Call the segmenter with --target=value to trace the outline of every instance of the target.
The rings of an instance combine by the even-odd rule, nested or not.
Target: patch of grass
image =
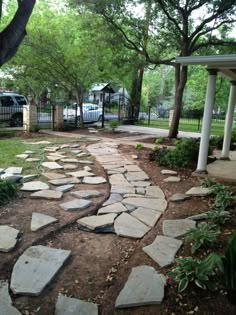
[[[9,202],[9,201],[17,196],[18,190],[17,184],[12,182],[13,181],[7,180],[0,180],[0,206],[4,205]]]

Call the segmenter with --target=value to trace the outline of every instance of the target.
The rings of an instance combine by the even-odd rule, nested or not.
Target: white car
[[[83,106],[83,118],[84,122],[92,122],[101,121],[102,119],[102,108],[99,106],[95,104],[89,103],[84,103]],[[65,107],[63,113],[65,122],[73,122],[75,121],[76,113],[76,104],[74,104],[70,106]],[[77,120],[79,123],[80,117],[80,109],[78,105],[77,112]]]

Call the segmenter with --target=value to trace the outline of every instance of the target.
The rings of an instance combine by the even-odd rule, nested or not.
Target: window
[[[0,98],[1,100],[2,106],[5,107],[9,107],[14,105],[14,101],[11,96],[3,96]]]
[[[27,104],[26,100],[24,96],[15,96],[16,102],[17,100],[18,105],[27,105]]]

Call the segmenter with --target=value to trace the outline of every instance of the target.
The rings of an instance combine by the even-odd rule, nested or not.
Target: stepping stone
[[[66,296],[59,294],[58,299],[56,305],[55,315],[98,315],[98,305],[93,303],[86,302],[78,299],[66,297]]]
[[[77,154],[82,153],[82,150],[78,149],[76,150],[71,150],[70,152],[74,154]]]
[[[18,182],[22,180],[23,178],[23,176],[21,175],[13,175],[9,173],[4,173],[6,174],[2,174],[0,177],[3,181],[3,179],[8,180],[14,182]]]
[[[66,184],[68,185],[64,185],[54,188],[55,191],[59,191],[63,193],[67,192],[73,189],[75,185],[73,184]]]
[[[48,190],[49,188],[49,187],[46,183],[39,181],[29,181],[31,182],[24,183],[20,190],[25,191],[31,191]]]
[[[25,154],[29,155],[34,154],[34,151],[27,150],[22,153]]]
[[[151,182],[147,181],[133,181],[135,182],[130,182],[131,185],[135,187],[147,187],[151,185]]]
[[[106,179],[100,176],[96,176],[98,177],[84,177],[82,181],[82,183],[87,184],[97,185],[98,184],[102,184],[107,182]]]
[[[12,306],[12,302],[8,287],[9,287],[8,282],[1,281],[0,284],[0,314],[3,315],[22,315],[16,308]]]
[[[108,171],[112,170],[116,171],[115,170],[121,169],[120,168],[125,170],[125,171],[127,170],[123,167],[124,165],[124,163],[117,163],[115,164],[102,164],[103,168]]]
[[[197,221],[202,220],[203,220],[207,219],[208,215],[207,212],[205,213],[203,213],[191,216],[186,219]],[[222,217],[230,217],[230,212],[228,211],[223,211],[219,213],[219,216]]]
[[[81,190],[77,191],[71,192],[72,195],[79,198],[86,198],[84,199],[90,198],[102,196],[102,193],[96,190]]]
[[[92,202],[87,200],[81,199],[74,199],[70,201],[65,203],[60,204],[60,207],[66,211],[70,210],[73,211],[78,210],[82,210],[92,205]]]
[[[126,169],[124,168],[118,168],[116,169],[112,169],[107,171],[108,175],[120,174],[124,174],[126,171]]]
[[[122,203],[126,205],[126,204],[135,206],[136,207],[142,207],[150,209],[157,211],[163,212],[166,210],[167,206],[167,202],[165,199],[161,199],[145,198],[138,197],[136,198],[127,198],[122,201]]]
[[[98,212],[98,215],[103,214],[111,213],[115,213],[119,214],[117,213],[127,212],[127,209],[122,203],[118,202],[113,204],[100,208]]]
[[[209,188],[197,187],[193,187],[185,193],[186,195],[193,196],[206,196],[210,194],[211,192]]]
[[[23,183],[34,180],[36,178],[40,175],[36,174],[31,174],[33,175],[29,175],[23,176],[22,181]]]
[[[79,148],[80,146],[80,144],[74,144],[69,146],[71,147],[69,148]]]
[[[45,227],[46,227],[51,224],[58,221],[56,218],[40,213],[33,212],[32,214],[31,225],[31,231],[37,231]]]
[[[95,176],[95,174],[88,172],[84,170],[81,171],[66,173],[66,175],[71,175],[73,177],[80,178],[84,177]]]
[[[182,245],[183,242],[180,240],[165,236],[157,236],[153,243],[148,246],[144,247],[143,246],[143,251],[148,255],[157,263],[161,266],[159,267],[165,267],[173,263],[176,254],[179,249]]]
[[[148,186],[150,187],[146,187],[146,194],[147,196],[151,196],[159,199],[165,199],[165,197],[164,193],[160,187],[156,186]]]
[[[64,170],[73,170],[78,168],[78,165],[74,164],[64,164],[63,166]]]
[[[138,156],[136,155],[131,155],[131,156],[133,160],[137,160],[138,158]]]
[[[171,176],[163,180],[164,182],[173,183],[177,183],[181,181],[181,178],[179,177],[173,176]]]
[[[162,169],[161,174],[166,175],[177,175],[177,172],[176,171],[168,170],[163,170]]]
[[[49,141],[39,141],[35,142],[25,142],[23,143],[33,145],[44,144],[51,144],[51,142]]]
[[[89,157],[91,154],[83,152],[82,152],[78,154],[77,153],[77,157]]]
[[[89,160],[79,160],[78,162],[81,164],[87,164],[91,165],[95,163],[94,162]]]
[[[137,207],[129,205],[125,205],[125,206],[129,212],[131,212],[137,209]]]
[[[111,194],[108,200],[103,203],[103,206],[107,206],[121,201],[122,199],[123,201],[123,197],[119,194]]]
[[[61,162],[66,163],[79,163],[78,159],[72,158],[63,158],[62,157]]]
[[[142,170],[136,165],[126,165],[125,167],[128,173],[129,172],[142,172]]]
[[[136,188],[127,186],[115,185],[111,185],[111,191],[109,191],[113,194],[122,194],[120,195],[129,194],[133,194],[135,193],[135,189]]]
[[[114,225],[115,233],[120,236],[128,237],[132,238],[136,238],[140,239],[151,229],[148,227],[137,219],[130,215],[126,213],[122,213],[115,221]]]
[[[17,155],[14,157],[25,160],[26,159],[30,156],[27,154],[20,154],[18,155]]]
[[[66,157],[61,153],[49,153],[49,156],[61,158],[62,158]]]
[[[169,236],[175,238],[181,236],[182,236],[187,233],[187,232],[190,228],[194,228],[196,226],[196,222],[192,220],[184,219],[178,219],[176,220],[164,220],[163,223],[163,233],[165,236]]]
[[[54,156],[46,156],[49,161],[54,161],[55,162],[60,160],[61,158],[62,157]]]
[[[43,151],[48,152],[55,152],[61,148],[57,147],[47,147],[43,149],[45,150]]]
[[[144,172],[143,171],[141,172],[129,172],[125,174],[127,180],[130,181],[142,181],[147,180],[149,179],[148,175]]]
[[[133,267],[128,279],[116,300],[115,305],[116,308],[124,308],[141,306],[146,305],[151,305],[160,304],[164,297],[164,289],[166,281],[164,275],[160,274],[152,267],[143,265],[143,266]]]
[[[77,178],[73,178],[74,177],[70,178],[64,178],[52,180],[49,181],[50,184],[57,186],[72,184],[76,184],[80,183],[80,180]]]
[[[6,225],[0,225],[0,252],[9,252],[14,248],[16,244],[19,231],[16,229]]]
[[[84,166],[84,170],[89,172],[92,171],[92,170],[93,169],[88,166]]]
[[[64,174],[49,172],[45,173],[40,174],[42,175],[48,179],[51,180],[57,179],[61,179],[66,177]]]
[[[54,200],[58,200],[62,198],[63,194],[62,192],[53,190],[43,190],[36,192],[30,195],[31,198],[36,199],[41,199]]]
[[[8,173],[14,175],[20,175],[22,172],[23,168],[21,167],[10,167],[6,169],[5,168],[5,173]]]
[[[64,144],[60,146],[60,149],[69,148],[71,146],[68,144]]]
[[[177,193],[173,195],[172,195],[170,199],[170,201],[174,202],[178,202],[183,201],[191,198],[189,197],[191,196],[184,195],[186,194]]]
[[[145,188],[141,187],[139,187],[135,189],[136,194],[145,195],[146,191]]]
[[[157,211],[146,208],[145,208],[140,207],[132,212],[131,211],[131,215],[139,220],[145,224],[150,227],[154,227],[156,223],[162,214],[162,213]]]
[[[110,213],[108,214],[97,216],[96,215],[87,217],[77,220],[77,223],[91,230],[94,230],[98,228],[109,226],[113,224],[115,219],[117,216],[118,215],[114,213]]]
[[[111,185],[126,186],[131,186],[130,184],[125,178],[122,174],[115,174],[110,176],[109,177],[109,181]]]
[[[62,166],[55,162],[45,162],[41,164],[43,165],[42,166],[52,170],[58,169],[62,169],[63,168]]]
[[[37,296],[42,292],[45,287],[49,284],[56,274],[61,268],[70,255],[71,251],[52,248],[39,245],[40,246],[32,246],[27,249],[18,259],[14,266],[11,277],[11,281],[10,288],[14,294],[19,294]]]
[[[29,162],[38,162],[41,160],[38,158],[27,158],[26,161]]]

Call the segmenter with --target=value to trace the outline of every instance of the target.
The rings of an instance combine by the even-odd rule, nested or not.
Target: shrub
[[[5,204],[17,196],[18,190],[17,184],[9,180],[0,180],[0,206],[4,205]]]
[[[137,150],[140,150],[144,147],[143,144],[136,144],[135,147]]]
[[[113,133],[114,133],[116,129],[119,125],[119,121],[115,120],[111,120],[109,123],[109,127],[110,127]]]
[[[155,146],[151,149],[155,152],[157,152],[161,149],[160,148],[159,146]]]
[[[227,219],[228,221],[228,216],[227,216],[220,211],[216,208],[217,209],[212,209],[207,212],[207,220],[209,220],[213,224],[218,225],[222,225],[224,224]]]
[[[155,144],[163,144],[164,140],[163,138],[156,138],[155,140]]]

